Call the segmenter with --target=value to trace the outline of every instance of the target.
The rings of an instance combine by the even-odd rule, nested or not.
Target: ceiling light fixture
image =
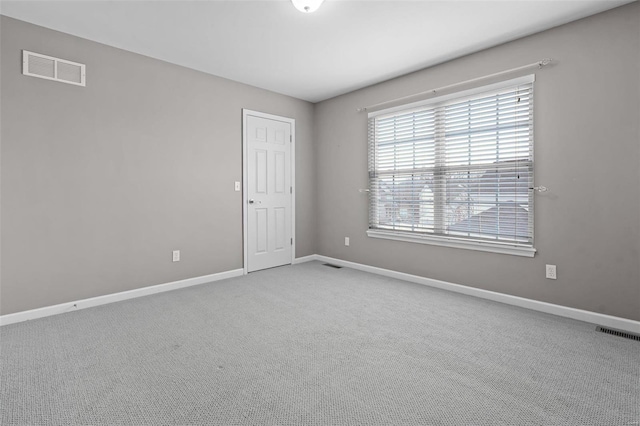
[[[311,13],[317,10],[323,2],[325,0],[291,0],[294,6],[300,11],[304,13]]]

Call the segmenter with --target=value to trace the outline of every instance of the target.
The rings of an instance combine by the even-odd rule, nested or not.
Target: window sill
[[[505,244],[470,241],[463,241],[453,238],[430,236],[420,236],[388,231],[368,229],[367,232],[368,237],[424,244],[455,248],[489,252],[528,257],[534,257],[537,249],[530,247],[518,247]]]

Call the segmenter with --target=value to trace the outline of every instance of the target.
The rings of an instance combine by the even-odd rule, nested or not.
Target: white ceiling
[[[575,20],[628,3],[634,0],[602,0],[594,1],[572,0],[432,1],[326,0],[317,12],[308,15],[298,12],[288,0],[235,1],[77,1],[9,1],[1,0],[0,13],[18,19],[212,74],[309,101],[316,102]]]

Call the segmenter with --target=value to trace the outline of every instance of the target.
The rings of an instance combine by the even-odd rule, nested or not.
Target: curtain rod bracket
[[[548,192],[549,190],[550,189],[544,186],[537,186],[535,187],[531,187],[528,189],[536,191],[540,193]]]
[[[545,58],[539,62],[539,68],[541,68],[545,66],[550,64],[552,61],[552,59],[550,58]]]

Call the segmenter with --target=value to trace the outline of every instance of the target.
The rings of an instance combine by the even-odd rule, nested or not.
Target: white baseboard
[[[196,277],[163,284],[145,287],[117,293],[69,302],[51,306],[25,311],[0,316],[0,326],[11,324],[68,312],[135,298],[212,282],[244,275],[242,269],[228,271],[204,276]]]
[[[296,264],[315,260],[340,266],[420,284],[490,300],[564,317],[586,322],[633,333],[640,333],[640,322],[632,320],[593,312],[524,298],[486,290],[466,286],[385,269],[324,256],[320,255],[312,255],[297,259]]]
[[[318,260],[318,255],[313,254],[315,255],[310,255],[299,258],[296,258],[293,262],[293,264],[298,264],[313,261]]]
[[[311,255],[295,259],[293,265],[313,261],[319,261],[424,285],[534,310],[634,333],[640,333],[640,322],[623,318],[573,308],[495,292],[442,281],[338,259],[320,255]],[[86,299],[0,316],[0,326],[87,308],[173,290],[244,275],[242,269],[238,269],[219,273],[198,277],[107,295]]]

